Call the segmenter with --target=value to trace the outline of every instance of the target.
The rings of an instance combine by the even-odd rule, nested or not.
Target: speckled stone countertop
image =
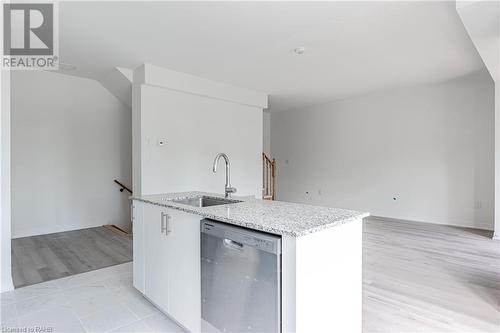
[[[154,195],[138,196],[132,196],[131,199],[141,201],[152,204],[172,208],[199,215],[208,218],[252,229],[263,231],[274,234],[296,237],[302,236],[346,223],[369,216],[369,213],[342,209],[322,207],[278,201],[259,200],[254,198],[233,196],[233,200],[241,200],[241,202],[207,207],[195,207],[171,201],[173,200],[194,197],[202,195],[219,198],[224,195],[201,192],[183,192]]]

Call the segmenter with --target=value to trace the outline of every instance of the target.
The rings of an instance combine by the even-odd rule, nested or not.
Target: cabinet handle
[[[167,214],[166,215],[166,234],[167,236],[170,232],[171,234],[171,229],[170,220],[171,216]]]
[[[133,209],[134,207],[133,204],[130,205],[131,209],[130,213],[131,221],[132,222],[134,221],[134,217],[133,212],[134,214],[134,209]]]
[[[161,233],[165,232],[165,235],[167,235],[167,227],[168,219],[164,219],[169,215],[165,214],[167,213],[161,212]]]

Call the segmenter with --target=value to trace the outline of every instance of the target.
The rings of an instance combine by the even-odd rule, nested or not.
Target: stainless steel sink
[[[173,202],[188,205],[196,207],[204,207],[220,205],[237,203],[242,201],[237,200],[221,198],[210,197],[206,196],[196,196],[196,197],[180,199],[175,199],[171,201]]]

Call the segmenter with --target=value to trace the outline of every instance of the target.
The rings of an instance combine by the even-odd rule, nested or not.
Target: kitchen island
[[[190,198],[224,199],[219,195],[201,192],[186,192],[132,197],[134,245],[134,286],[159,308],[188,330],[195,332],[208,330],[201,319],[201,273],[200,220],[205,218],[230,225],[275,235],[280,238],[280,281],[279,328],[283,332],[361,332],[362,290],[362,219],[370,214],[355,211],[249,198],[236,197],[234,202],[204,207],[188,203],[197,201]],[[250,324],[247,331],[255,331]]]

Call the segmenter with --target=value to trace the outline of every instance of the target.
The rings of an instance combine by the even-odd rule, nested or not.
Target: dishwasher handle
[[[223,245],[227,248],[237,250],[242,250],[244,246],[242,243],[234,241],[230,239],[225,238],[224,240],[223,238]]]

